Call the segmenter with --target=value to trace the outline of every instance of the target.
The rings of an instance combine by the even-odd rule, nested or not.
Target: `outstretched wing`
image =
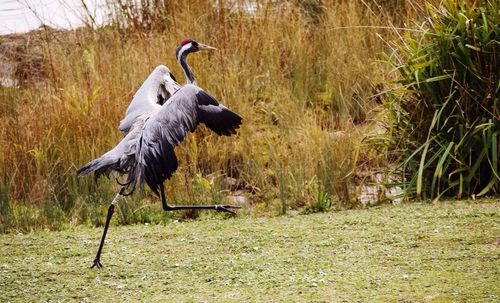
[[[151,94],[147,91],[141,87],[132,100],[128,107],[126,111],[125,117],[120,121],[119,129],[122,133],[127,134],[131,129],[133,125],[138,119],[144,115],[148,115],[158,109],[170,95],[163,86],[160,85],[159,89],[157,94]]]
[[[120,122],[119,128],[125,135],[129,132],[136,121],[142,117],[147,116],[156,111],[158,107],[164,104],[180,87],[178,83],[175,80],[174,76],[169,72],[168,68],[162,65],[158,65],[148,77],[137,91],[134,96],[126,111],[125,117]],[[161,76],[168,72],[172,80],[168,86],[161,80],[163,76]]]
[[[149,117],[144,126],[136,155],[136,175],[142,188],[145,181],[153,191],[158,194],[159,185],[169,178],[177,168],[178,164],[174,151],[175,146],[182,142],[189,132],[194,131],[199,123],[204,123],[210,129],[220,135],[230,135],[235,133],[241,123],[242,118],[219,103],[215,99],[198,87],[188,84],[179,89],[158,111]]]
[[[214,98],[204,91],[196,87],[198,90],[196,94],[196,99],[198,104],[197,111],[199,122],[204,123],[208,128],[216,133],[216,134],[221,135],[229,136],[236,133],[236,129],[238,129],[241,124],[242,118],[237,114],[233,112],[223,105],[218,103]]]

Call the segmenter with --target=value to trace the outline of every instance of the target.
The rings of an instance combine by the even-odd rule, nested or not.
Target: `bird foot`
[[[91,269],[95,267],[99,269],[100,269],[104,266],[101,263],[99,258],[96,258],[95,260],[94,258],[93,265],[90,267]]]
[[[235,212],[230,209],[237,209],[241,208],[241,206],[229,205],[215,205],[215,210],[217,211],[228,212],[232,214],[236,214]]]

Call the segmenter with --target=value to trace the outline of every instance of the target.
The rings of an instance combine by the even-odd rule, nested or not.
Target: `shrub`
[[[418,198],[438,198],[444,195],[458,197],[500,193],[500,179],[498,169],[498,156],[500,129],[499,74],[500,20],[499,16],[500,6],[498,1],[459,1],[445,0],[439,6],[427,5],[428,17],[417,33],[405,33],[398,43],[396,51],[388,59],[399,73],[398,83],[402,85],[386,104],[394,123],[393,133],[397,147],[402,149],[404,158],[401,163],[407,195],[414,195]]]

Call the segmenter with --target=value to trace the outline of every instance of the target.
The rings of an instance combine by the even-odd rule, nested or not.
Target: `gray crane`
[[[163,209],[167,211],[190,209],[208,209],[233,213],[233,209],[241,207],[232,205],[168,205],[163,184],[176,170],[179,164],[173,149],[191,132],[201,123],[219,135],[229,136],[235,134],[243,119],[223,105],[218,103],[214,98],[202,89],[195,85],[194,76],[185,60],[188,53],[203,49],[214,49],[194,41],[185,39],[181,42],[176,52],[179,62],[183,68],[188,82],[184,87],[178,84],[168,68],[163,65],[157,66],[135,94],[119,127],[124,134],[124,138],[111,150],[77,170],[77,175],[81,176],[94,172],[96,181],[102,175],[108,176],[113,171],[126,176],[125,183],[119,183],[122,187],[116,195],[109,206],[104,229],[96,256],[91,267],[102,268],[100,258],[106,235],[115,206],[120,196],[126,196],[134,193],[137,183],[142,190],[145,182],[156,195],[160,197]]]

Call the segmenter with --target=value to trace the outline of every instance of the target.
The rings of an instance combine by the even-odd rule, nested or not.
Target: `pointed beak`
[[[198,49],[201,50],[218,50],[214,47],[210,46],[204,44],[198,43]]]

